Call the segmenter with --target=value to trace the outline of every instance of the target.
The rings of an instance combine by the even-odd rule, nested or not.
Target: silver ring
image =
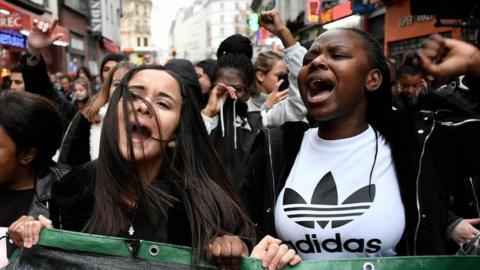
[[[158,245],[151,245],[149,249],[149,254],[152,256],[156,256],[158,255],[160,250]]]
[[[375,270],[375,266],[370,262],[365,262],[363,266],[363,270]]]

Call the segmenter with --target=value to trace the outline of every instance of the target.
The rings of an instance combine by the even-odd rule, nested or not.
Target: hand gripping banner
[[[121,269],[140,270],[160,269],[164,270],[171,269],[179,270],[188,269],[218,269],[212,264],[203,260],[196,268],[191,265],[190,248],[138,240],[132,240],[51,229],[44,229],[41,234],[41,238],[38,245],[33,248],[16,252],[16,256],[5,269],[31,270],[74,269],[95,269],[100,270]],[[345,269],[362,270],[401,270],[410,269],[433,270],[465,270],[478,269],[480,265],[480,256],[421,256],[417,257],[402,257],[372,258],[349,260],[305,261],[294,267],[288,267],[284,269],[305,270],[341,270]],[[263,269],[259,260],[248,258],[243,258],[239,270],[259,270]]]

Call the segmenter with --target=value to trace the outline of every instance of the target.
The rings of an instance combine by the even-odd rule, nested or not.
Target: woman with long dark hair
[[[110,103],[104,119],[98,160],[86,164],[73,170],[54,186],[50,211],[51,221],[41,216],[37,222],[31,217],[23,217],[12,224],[9,229],[16,244],[28,248],[37,242],[41,228],[52,226],[63,229],[105,235],[149,240],[193,247],[193,262],[205,256],[205,250],[223,269],[236,267],[238,257],[249,253],[245,243],[253,243],[253,227],[210,141],[192,92],[186,88],[176,74],[160,66],[147,66],[135,67],[125,74],[110,99]],[[252,254],[260,258],[265,254],[274,255],[271,260],[293,264],[299,261],[294,252],[287,249],[269,250],[270,244],[279,241],[266,238]]]
[[[119,87],[111,97],[111,104],[105,117],[99,156],[98,160],[73,170],[54,187],[54,196],[51,206],[51,217],[54,227],[105,235],[115,235],[163,242],[194,247],[194,259],[199,259],[213,239],[220,236],[235,234],[249,241],[252,235],[250,222],[230,184],[227,176],[209,141],[198,110],[190,92],[185,90],[176,75],[159,66],[144,66],[133,69],[125,75]]]

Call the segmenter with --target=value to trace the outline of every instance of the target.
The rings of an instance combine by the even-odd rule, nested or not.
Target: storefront
[[[323,32],[330,29],[339,28],[354,28],[365,31],[368,31],[367,26],[367,14],[375,10],[375,1],[366,1],[348,0],[333,2],[335,1],[307,1],[307,5],[305,21],[308,25],[297,32],[297,36],[301,44],[307,47],[310,46],[314,39]],[[312,22],[312,18],[317,19],[317,22]],[[318,16],[313,16],[315,12],[318,12]],[[317,3],[319,4],[317,9]]]
[[[45,20],[37,15],[30,12],[5,1],[0,1],[0,66],[3,74],[9,74],[9,70],[12,65],[17,63],[23,53],[27,52],[27,37],[32,29],[32,23],[33,19]],[[56,33],[62,33],[62,38],[54,43],[55,46],[53,46],[45,51],[45,57],[49,71],[56,71],[60,70],[60,64],[58,63],[58,56],[61,55],[61,50],[70,43],[68,41],[69,36],[66,28],[57,25]],[[57,61],[49,61],[55,58]]]
[[[410,12],[410,0],[404,0],[400,1],[394,1],[392,4],[386,3],[385,20],[385,39],[384,43],[385,47],[385,52],[387,56],[401,62],[404,52],[417,49],[421,42],[426,38],[432,34],[437,33],[447,37],[460,38],[461,36],[461,32],[460,28],[442,27],[435,27],[435,17],[427,15],[412,16]]]

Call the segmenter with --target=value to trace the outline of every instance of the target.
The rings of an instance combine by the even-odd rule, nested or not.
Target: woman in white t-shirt
[[[301,257],[308,260],[403,255],[429,255],[445,253],[444,238],[446,230],[448,203],[448,184],[466,174],[478,173],[477,161],[480,145],[477,138],[480,131],[480,119],[470,119],[460,122],[440,121],[438,113],[422,116],[421,123],[426,129],[418,129],[415,116],[392,111],[389,72],[381,46],[370,34],[354,29],[333,29],[319,36],[305,55],[298,79],[300,93],[308,111],[309,125],[301,122],[288,123],[277,129],[263,131],[257,139],[248,163],[245,180],[241,186],[253,220],[260,232],[278,237],[287,245],[296,250]],[[474,47],[465,43],[437,37],[427,43],[420,53],[422,66],[434,76],[464,72],[479,79],[480,52]],[[266,27],[278,30],[282,27],[277,12],[263,13],[262,18],[267,18]],[[441,54],[448,49],[449,53],[442,62]],[[436,59],[438,64],[432,64],[431,59]]]

